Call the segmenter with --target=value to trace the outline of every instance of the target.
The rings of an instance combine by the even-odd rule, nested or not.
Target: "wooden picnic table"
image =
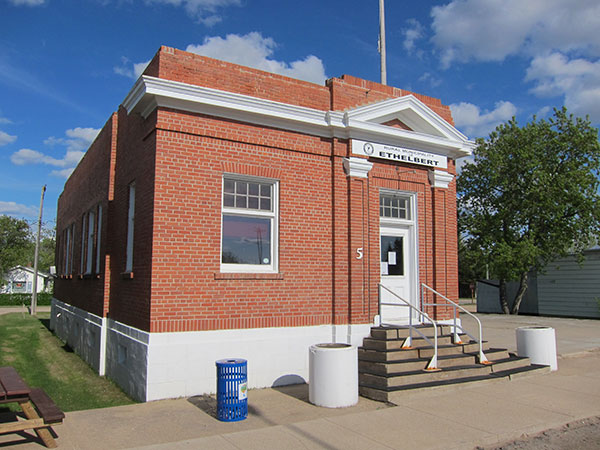
[[[58,408],[42,389],[33,389],[29,387],[13,367],[0,367],[0,404],[18,403],[26,419],[16,417],[16,421],[0,422],[0,434],[13,433],[33,429],[46,446],[50,448],[56,447],[56,443],[52,435],[50,426],[60,424],[65,416],[63,412]]]

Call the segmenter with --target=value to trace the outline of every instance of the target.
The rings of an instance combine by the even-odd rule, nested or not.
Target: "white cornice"
[[[347,175],[348,176],[362,178],[368,178],[368,174],[372,167],[373,167],[373,163],[363,158],[351,157],[349,158],[344,158],[343,162],[343,166]]]
[[[417,148],[456,158],[469,155],[475,144],[468,139],[428,107],[411,95],[357,108],[346,112],[318,110],[205,87],[152,77],[144,76],[139,78],[123,102],[123,106],[128,113],[137,112],[146,118],[156,107],[164,107],[217,116],[239,121],[327,137],[370,140],[387,144]],[[398,117],[415,128],[427,132],[409,131],[383,125],[379,121],[390,117]]]
[[[436,188],[440,188],[447,189],[449,185],[452,181],[454,177],[453,175],[443,171],[437,170],[431,170],[429,173],[429,180],[432,187]]]

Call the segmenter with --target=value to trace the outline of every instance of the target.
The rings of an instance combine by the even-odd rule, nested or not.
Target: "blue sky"
[[[47,185],[43,220],[52,222],[56,214],[56,202],[66,179],[109,116],[124,99],[135,80],[161,44],[320,83],[327,78],[347,74],[375,81],[380,81],[378,42],[379,0],[306,0],[302,2],[247,0],[0,0],[0,214],[36,219],[42,185]],[[498,124],[515,116],[523,125],[535,114],[545,118],[553,107],[567,106],[575,115],[588,115],[597,127],[600,123],[600,5],[597,0],[474,0],[428,1],[386,0],[386,15],[388,84],[439,98],[452,108],[457,127],[471,138],[484,137]]]

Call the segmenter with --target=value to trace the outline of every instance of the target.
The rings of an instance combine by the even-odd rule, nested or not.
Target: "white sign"
[[[396,265],[396,252],[388,252],[388,264],[391,265]]]
[[[355,154],[407,163],[422,165],[435,168],[447,169],[448,165],[447,161],[447,157],[440,155],[423,151],[369,142],[352,139],[352,153]]]
[[[239,389],[238,396],[238,400],[243,400],[247,399],[247,383],[241,383],[238,388]]]
[[[381,275],[387,275],[389,274],[388,267],[388,263],[386,262],[382,262],[380,263],[381,271]]]

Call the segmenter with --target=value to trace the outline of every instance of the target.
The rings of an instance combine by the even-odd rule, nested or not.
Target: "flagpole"
[[[379,42],[379,47],[381,66],[381,84],[386,85],[387,83],[386,58],[385,28],[385,19],[384,4],[384,0],[379,0],[380,11],[379,12],[380,25]]]

